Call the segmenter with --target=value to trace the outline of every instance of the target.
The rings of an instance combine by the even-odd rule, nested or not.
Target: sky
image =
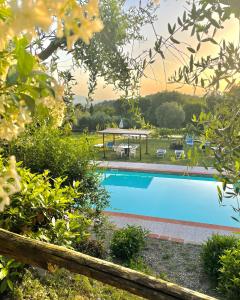
[[[181,61],[169,52],[165,53],[166,58],[163,65],[163,61],[159,56],[151,66],[145,72],[146,77],[142,78],[140,92],[141,96],[167,90],[169,91],[176,90],[183,93],[192,94],[194,93],[194,88],[185,85],[181,87],[179,85],[169,84],[167,82],[168,77],[172,75],[174,71],[178,69],[181,65]],[[159,35],[168,36],[168,32],[167,28],[168,22],[172,24],[176,22],[178,16],[182,16],[184,10],[185,0],[161,0],[157,12],[157,19],[154,25]],[[142,33],[145,37],[144,41],[134,43],[133,51],[134,55],[137,55],[143,51],[152,48],[156,39],[151,26],[147,25],[142,29]],[[99,79],[97,88],[94,95],[94,99],[97,101],[112,99],[117,99],[121,93],[114,91],[112,85],[105,86],[103,79]],[[88,75],[83,69],[78,69],[73,71],[78,83],[74,88],[74,91],[77,95],[86,97],[88,92],[87,85],[88,79]],[[227,36],[229,41],[236,41],[238,37],[238,24],[231,22],[225,24],[224,29],[216,37],[217,40],[221,40],[222,38]],[[191,46],[197,45],[195,39],[190,39],[189,33],[185,32],[176,36],[178,40],[183,41]],[[209,45],[201,48],[199,56],[201,56],[216,52],[217,50],[216,46],[207,44]],[[70,59],[67,57],[60,63],[61,69],[68,68]],[[126,5],[130,6],[139,4],[139,0],[128,0]],[[196,90],[196,94],[200,95],[203,94],[203,90]],[[181,49],[186,53],[186,44]],[[129,48],[127,45],[125,51],[127,52]],[[149,0],[142,0],[143,3]]]

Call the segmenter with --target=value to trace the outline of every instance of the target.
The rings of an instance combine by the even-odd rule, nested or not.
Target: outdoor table
[[[119,148],[124,149],[125,155],[127,155],[128,157],[130,149],[132,149],[132,146],[126,144],[122,144],[117,147]]]

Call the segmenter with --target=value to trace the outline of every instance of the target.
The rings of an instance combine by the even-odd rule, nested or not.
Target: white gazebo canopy
[[[151,131],[150,130],[138,129],[130,129],[112,128],[107,128],[107,129],[99,131],[98,132],[98,133],[105,134],[109,134],[126,135],[141,135],[146,136],[150,135]]]
[[[129,138],[133,136],[135,136],[133,137],[139,136],[140,152],[140,161],[141,159],[142,154],[141,147],[141,138],[142,136],[146,137],[146,155],[148,152],[148,137],[151,133],[151,130],[139,129],[130,129],[113,128],[109,128],[105,129],[97,132],[103,135],[103,148],[104,158],[106,158],[105,148],[104,144],[104,138],[106,134],[112,134],[115,142],[115,135],[119,135],[128,136],[128,146],[129,144]]]

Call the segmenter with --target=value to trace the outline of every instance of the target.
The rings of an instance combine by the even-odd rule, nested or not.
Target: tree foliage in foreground
[[[177,32],[182,31],[188,31],[192,37],[196,38],[196,47],[189,45],[186,46],[189,58],[188,62],[179,68],[179,70],[169,79],[173,82],[181,83],[203,88],[210,94],[213,100],[217,100],[213,106],[212,112],[206,114],[202,113],[199,119],[194,119],[198,124],[201,131],[201,137],[202,143],[210,142],[213,147],[215,160],[214,167],[220,172],[218,177],[222,182],[225,196],[233,200],[232,206],[238,218],[240,211],[238,202],[240,195],[240,111],[239,79],[240,77],[240,44],[236,43],[228,42],[227,37],[218,42],[216,39],[216,34],[221,32],[224,27],[226,21],[231,21],[237,23],[240,21],[240,8],[239,1],[233,0],[201,0],[197,2],[189,2],[187,8],[184,12],[182,17],[178,17],[176,24],[168,24],[169,39],[177,47],[181,42],[177,37]],[[217,50],[217,54],[210,53],[205,57],[198,58],[198,53],[203,45],[214,44]],[[165,43],[164,39],[160,37],[156,42],[155,51],[162,56],[162,48]],[[218,102],[218,95],[224,87],[223,101]],[[219,189],[219,197],[221,204],[224,199],[221,191]],[[235,200],[238,204],[233,204]]]

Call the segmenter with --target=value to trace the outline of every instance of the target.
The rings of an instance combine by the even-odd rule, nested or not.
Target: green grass
[[[191,164],[191,160],[187,156],[190,149],[194,148],[187,146],[185,142],[183,142],[184,146],[184,150],[187,158],[176,160],[174,157],[174,150],[170,150],[169,147],[173,140],[166,138],[162,138],[148,138],[148,154],[146,154],[146,143],[145,139],[141,139],[142,151],[142,157],[141,162],[150,163],[172,164],[179,165],[187,165]],[[119,157],[114,151],[106,149],[106,159],[103,158],[103,151],[100,147],[100,149],[96,149],[96,153],[95,160],[119,161],[123,161],[140,162],[139,147],[137,150],[136,158],[132,157],[130,158],[126,157]],[[205,154],[200,150],[198,145],[195,146],[196,152],[196,156],[195,161],[192,161],[192,164],[202,166],[212,166],[213,160],[211,151],[209,149]],[[102,136],[97,134],[89,134],[89,140],[94,144],[103,144]],[[156,149],[162,148],[168,150],[164,158],[160,158],[156,156]],[[116,137],[115,142],[116,144],[125,143],[125,145],[128,141],[127,138],[120,137]],[[112,141],[112,135],[105,135],[105,142]],[[130,139],[130,144],[139,144],[139,139]],[[80,135],[79,133],[73,133],[72,138],[78,139]]]

